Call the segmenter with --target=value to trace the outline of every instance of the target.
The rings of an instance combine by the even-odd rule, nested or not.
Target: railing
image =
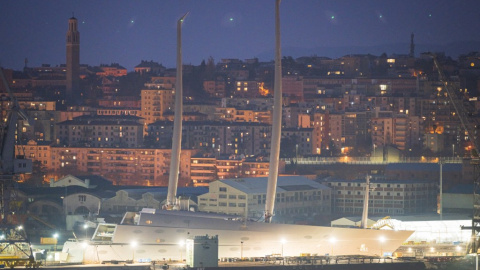
[[[346,156],[342,157],[312,157],[290,158],[282,158],[281,160],[285,161],[286,164],[310,165],[325,164],[335,164],[339,163],[350,164],[379,164],[402,163],[439,163],[440,161],[445,164],[446,163],[455,163],[460,164],[463,162],[463,158],[457,157],[418,157],[400,158],[396,158],[389,160],[384,160],[378,157],[351,157]]]

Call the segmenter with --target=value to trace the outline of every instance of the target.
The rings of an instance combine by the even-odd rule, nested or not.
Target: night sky
[[[28,57],[28,66],[38,66],[44,63],[57,65],[65,63],[65,36],[72,11],[79,22],[81,46],[81,63],[92,65],[119,63],[130,71],[142,60],[154,60],[168,67],[175,67],[176,22],[185,12],[190,12],[183,25],[183,61],[195,65],[212,56],[217,63],[223,58],[235,58],[244,59],[256,57],[266,61],[273,59],[274,35],[274,0],[81,0],[1,0],[0,5],[0,64],[6,68],[21,69],[24,65],[24,59]],[[345,47],[343,54],[349,54],[348,47],[374,46],[383,45],[387,48],[392,44],[405,43],[405,50],[397,52],[407,54],[411,33],[415,33],[415,44],[442,45],[458,41],[480,41],[480,0],[333,0],[329,1],[315,0],[283,0],[281,4],[282,47],[284,53],[293,47],[300,55],[302,50],[315,53],[319,56],[338,57],[322,47]]]

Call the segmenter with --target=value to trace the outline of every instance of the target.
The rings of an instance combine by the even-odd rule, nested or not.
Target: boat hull
[[[412,235],[413,231],[399,231],[328,227],[301,225],[279,224],[236,221],[190,216],[147,214],[142,213],[136,224],[126,225],[101,224],[97,229],[97,234],[102,226],[115,226],[111,239],[107,241],[99,241],[94,237],[88,246],[78,242],[66,242],[62,251],[69,253],[68,262],[98,262],[116,260],[133,260],[138,261],[161,260],[185,260],[185,240],[194,236],[217,235],[219,243],[219,259],[228,258],[278,256],[300,256],[305,254],[322,256],[327,255],[352,255],[379,256],[391,254]],[[139,244],[134,247],[130,244],[134,242]]]

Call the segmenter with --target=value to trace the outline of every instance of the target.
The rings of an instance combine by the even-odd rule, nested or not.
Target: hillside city
[[[403,157],[439,156],[444,157],[462,157],[470,155],[471,146],[463,135],[459,120],[440,82],[432,61],[428,56],[414,57],[410,55],[349,55],[336,59],[315,56],[283,59],[283,102],[281,158],[316,157],[369,157],[380,154],[385,146]],[[174,98],[175,92],[175,70],[152,61],[141,61],[131,73],[119,64],[95,66],[80,65],[80,97],[68,106],[65,100],[65,66],[25,67],[23,71],[5,70],[8,82],[17,99],[34,121],[33,125],[20,127],[18,153],[34,160],[38,171],[46,177],[43,181],[70,173],[89,173],[101,175],[118,185],[165,186],[172,136]],[[268,161],[272,116],[273,62],[260,62],[256,59],[222,59],[218,64],[211,58],[197,66],[184,64],[184,103],[181,168],[180,175],[184,186],[206,186],[211,180],[247,176],[264,176],[268,171]],[[461,56],[457,61],[445,56],[441,60],[454,86],[475,110],[478,103],[476,98],[479,86],[480,55],[476,52]],[[9,107],[9,98],[5,94],[2,100],[3,116]]]
[[[287,222],[317,215],[362,215],[365,174],[374,175],[373,182],[376,186],[369,211],[380,216],[390,214],[435,213],[437,209],[439,166],[440,160],[449,160],[443,166],[445,190],[472,183],[474,170],[467,158],[477,154],[449,98],[430,54],[416,53],[412,35],[409,54],[379,55],[347,55],[334,59],[314,55],[295,58],[284,56],[282,60],[282,77],[283,105],[279,172],[284,185],[282,190],[277,190],[277,219]],[[16,155],[33,160],[33,173],[19,176],[21,198],[27,202],[22,206],[38,217],[55,215],[59,211],[66,214],[119,213],[144,207],[159,208],[166,192],[172,147],[176,70],[150,60],[141,60],[132,72],[116,63],[93,66],[79,63],[79,39],[75,18],[70,18],[67,36],[67,65],[29,67],[27,59],[23,70],[2,69],[8,85],[19,105],[29,116],[18,121]],[[183,123],[179,178],[179,195],[183,194],[201,211],[261,217],[265,203],[265,192],[254,183],[265,183],[268,174],[272,122],[274,61],[263,62],[258,59],[222,59],[217,62],[211,57],[197,65],[183,64]],[[480,87],[480,54],[476,52],[467,53],[455,59],[437,52],[436,56],[451,86],[471,112],[469,118],[476,120],[479,104],[477,98]],[[14,101],[2,84],[2,115],[5,120]],[[467,197],[465,205],[451,205],[451,210],[472,211]],[[457,195],[471,194],[473,189],[464,187]]]

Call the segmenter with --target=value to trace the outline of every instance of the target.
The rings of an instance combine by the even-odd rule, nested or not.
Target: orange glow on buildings
[[[264,86],[264,82],[260,82],[262,83],[259,83],[259,91],[260,95],[265,96],[266,96],[271,92],[266,88]]]

